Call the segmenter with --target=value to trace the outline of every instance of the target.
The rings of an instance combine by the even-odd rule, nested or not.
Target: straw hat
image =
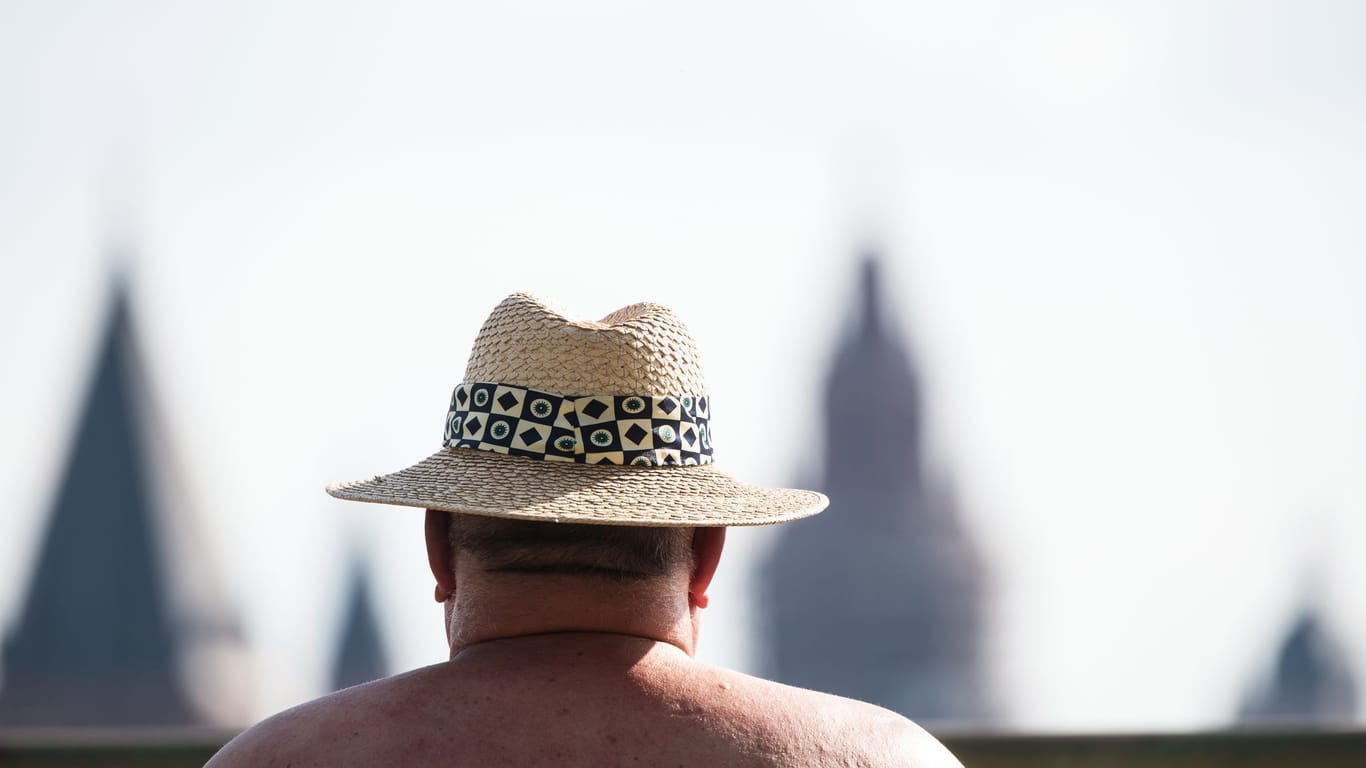
[[[328,486],[328,494],[342,499],[409,506],[498,517],[581,523],[653,526],[731,526],[772,524],[814,515],[829,504],[824,495],[810,491],[755,487],[732,479],[712,466],[709,402],[693,338],[667,307],[643,302],[622,308],[596,322],[571,320],[531,296],[514,293],[496,307],[477,335],[463,382],[456,386],[447,415],[442,449],[404,470],[366,480]]]

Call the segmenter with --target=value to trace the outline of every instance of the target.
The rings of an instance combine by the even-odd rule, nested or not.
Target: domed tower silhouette
[[[821,515],[783,527],[763,572],[771,675],[782,682],[866,700],[922,720],[979,720],[989,715],[979,655],[982,593],[980,558],[962,528],[949,490],[927,471],[923,443],[923,407],[919,374],[905,343],[887,322],[876,256],[863,259],[856,326],[837,349],[825,388],[823,476],[819,486],[831,497],[831,507]]]
[[[126,283],[116,278],[93,372],[25,599],[0,653],[0,726],[159,726],[239,723],[245,713],[240,632],[211,575],[192,524],[178,499],[166,448],[160,441],[136,338]]]

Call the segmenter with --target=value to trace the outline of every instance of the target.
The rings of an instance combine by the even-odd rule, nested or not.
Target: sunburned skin
[[[872,705],[786,686],[700,663],[670,644],[605,633],[563,633],[493,641],[468,648],[451,661],[343,691],[277,715],[243,735],[210,762],[210,766],[579,766],[961,766],[931,735],[900,716]]]
[[[937,740],[907,719],[874,705],[779,684],[699,662],[694,658],[701,610],[724,543],[724,528],[697,528],[691,535],[691,556],[670,571],[647,581],[612,582],[589,576],[492,573],[478,557],[448,546],[450,515],[428,511],[426,535],[437,600],[444,604],[450,661],[345,690],[278,714],[239,735],[208,763],[212,768],[342,766],[567,766],[699,766],[904,766],[934,768],[962,766]]]

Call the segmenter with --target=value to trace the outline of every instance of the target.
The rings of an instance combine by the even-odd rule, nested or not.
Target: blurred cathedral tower
[[[782,527],[763,573],[771,667],[766,671],[780,682],[867,700],[917,719],[935,721],[980,720],[990,715],[980,657],[983,572],[978,555],[962,528],[950,492],[925,468],[920,381],[907,347],[889,324],[883,307],[878,262],[871,255],[863,261],[856,326],[839,346],[826,384],[824,410],[824,471],[819,487],[831,497],[831,508],[814,518]]]
[[[241,723],[245,716],[241,644],[237,626],[213,579],[175,479],[172,456],[157,425],[134,332],[127,285],[116,278],[94,367],[28,589],[15,625],[9,628],[0,653],[0,726],[157,726]]]

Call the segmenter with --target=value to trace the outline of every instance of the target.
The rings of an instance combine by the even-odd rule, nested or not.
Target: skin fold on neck
[[[718,566],[725,539],[725,528],[696,528],[692,535],[690,564],[682,564],[661,576],[621,581],[594,575],[488,572],[477,556],[453,549],[449,544],[450,514],[429,509],[425,520],[428,560],[436,583],[435,598],[444,605],[446,633],[452,659],[471,645],[561,633],[597,633],[629,640],[644,639],[673,646],[692,657],[696,650],[701,610],[708,605],[707,590]]]
[[[556,576],[483,573],[476,564],[465,558],[457,568],[456,583],[461,585],[444,601],[447,635],[452,660],[465,649],[481,644],[563,633],[595,633],[606,642],[616,637],[624,641],[647,640],[676,647],[689,656],[695,655],[700,610],[689,598],[686,583],[677,575],[654,580],[650,583],[631,582],[622,584],[594,576]]]

